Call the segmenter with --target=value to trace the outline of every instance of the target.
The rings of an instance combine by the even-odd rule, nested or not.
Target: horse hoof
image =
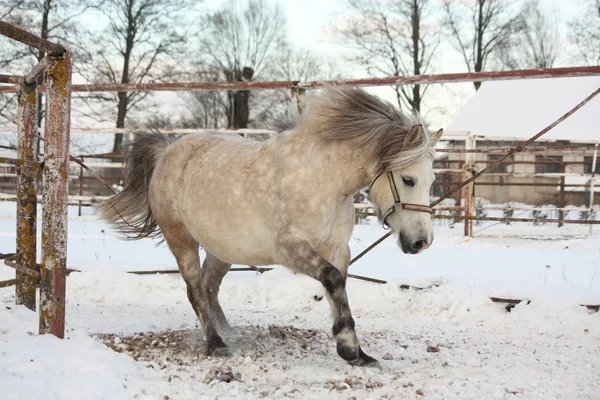
[[[208,354],[212,357],[229,357],[231,356],[231,352],[229,348],[230,347],[224,346],[226,347],[216,347],[208,350]]]
[[[360,347],[356,348],[353,348],[345,345],[339,342],[337,344],[337,352],[340,357],[349,362],[355,362],[359,360],[360,358]]]
[[[353,361],[349,363],[354,366],[367,367],[373,367],[380,368],[380,365],[378,361],[374,358],[370,356],[363,352],[363,351],[359,346],[359,355],[357,360]]]
[[[219,336],[217,336],[209,340],[207,348],[207,355],[217,357],[227,357],[231,355],[229,348],[223,341]]]

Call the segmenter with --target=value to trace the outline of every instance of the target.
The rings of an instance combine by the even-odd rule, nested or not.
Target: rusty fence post
[[[559,222],[557,227],[561,227],[564,225],[562,221],[564,220],[564,209],[566,205],[565,194],[565,178],[564,174],[566,173],[566,166],[562,161],[560,167],[560,171],[563,175],[560,178],[560,186],[558,206],[559,207],[558,218]]]
[[[305,95],[306,89],[301,88],[298,86],[299,82],[300,81],[295,81],[292,86],[291,88],[291,92],[292,98],[296,98],[296,103],[298,114],[300,114],[301,115],[304,110],[304,104],[301,100],[301,96]]]
[[[84,170],[82,166],[80,166],[79,181],[79,194],[80,198],[78,202],[78,216],[82,217],[82,202],[81,198],[83,195],[83,186],[84,174]],[[84,162],[84,158],[82,157],[81,156],[81,160],[82,164]]]
[[[589,219],[592,220],[594,219],[594,198],[596,171],[597,162],[598,154],[598,147],[600,143],[598,141],[595,145],[592,161],[591,177],[590,182],[590,186],[589,209]],[[592,229],[592,223],[589,226],[589,233],[591,236],[593,232]]]
[[[474,209],[474,182],[470,181],[464,188],[464,207],[465,211],[464,230],[464,237],[472,237],[473,231],[473,220],[472,220]],[[474,173],[474,153],[466,153],[464,169],[465,179],[469,179],[473,177]],[[465,142],[465,146],[467,150],[471,150],[475,148],[475,138],[468,132]]]
[[[36,85],[22,82],[18,97],[18,136],[17,155],[18,161],[16,210],[17,214],[16,239],[16,263],[36,271],[36,231],[37,209],[37,195],[36,191],[38,166],[38,141],[37,120]],[[36,306],[36,293],[37,279],[33,276],[16,270],[16,285],[15,300],[17,305],[24,305],[35,312]]]
[[[60,338],[64,338],[66,275],[67,235],[69,146],[70,136],[71,65],[69,52],[65,50],[62,56],[48,56],[49,62],[46,79],[47,101],[44,143],[43,194],[42,239],[42,252],[40,294],[40,317],[39,334],[50,333]]]

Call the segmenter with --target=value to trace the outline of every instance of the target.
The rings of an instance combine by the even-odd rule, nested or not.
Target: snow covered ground
[[[203,338],[179,274],[135,276],[124,271],[175,268],[174,260],[166,247],[155,248],[153,241],[125,242],[115,239],[110,230],[93,216],[69,219],[69,267],[83,271],[67,277],[67,340],[37,335],[37,315],[14,303],[14,288],[0,288],[0,399],[79,399],[320,398],[349,399],[411,398],[510,399],[600,399],[600,316],[579,304],[600,304],[600,235],[588,236],[586,226],[492,226],[470,241],[462,239],[462,226],[438,226],[432,248],[417,256],[404,255],[390,238],[350,268],[351,273],[389,280],[383,285],[349,279],[348,295],[364,350],[381,361],[380,370],[349,366],[336,355],[327,301],[321,299],[324,292],[317,282],[279,267],[262,275],[252,272],[229,273],[221,289],[221,303],[236,332],[226,339],[234,351],[231,358],[207,358],[203,351]],[[0,209],[0,252],[14,252],[14,204],[1,204]],[[357,226],[350,246],[355,255],[385,232],[375,224]],[[531,300],[531,304],[521,303],[507,313],[504,304],[490,302],[490,296]],[[0,281],[14,276],[12,269],[1,267]]]

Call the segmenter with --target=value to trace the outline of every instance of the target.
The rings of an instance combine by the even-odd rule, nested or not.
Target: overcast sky
[[[331,27],[335,22],[336,16],[344,12],[344,0],[266,0],[280,5],[286,14],[288,24],[287,29],[288,38],[293,45],[303,48],[321,57],[330,59],[336,66],[340,74],[345,78],[367,77],[366,73],[359,65],[353,65],[347,61],[348,50],[339,44],[331,33]],[[433,128],[444,127],[451,121],[453,117],[475,92],[471,83],[455,83],[457,84],[434,85],[428,92],[421,110]],[[428,73],[465,72],[466,68],[459,53],[453,49],[449,43],[445,43],[438,48],[437,62],[432,64]],[[566,36],[566,22],[580,13],[584,0],[540,0],[542,6],[547,9],[555,8],[558,12],[561,20],[563,32]],[[162,100],[170,107],[185,107],[182,98],[175,93],[157,92],[155,97]],[[368,88],[368,90],[395,103],[395,94],[390,87]],[[217,8],[227,0],[206,0],[199,8]],[[569,62],[569,51],[564,51],[558,58],[555,66],[563,66]],[[442,0],[431,0],[440,4],[440,14]],[[563,48],[567,48],[568,44],[565,40]]]
[[[331,34],[330,28],[336,19],[336,15],[344,11],[344,0],[268,0],[278,4],[285,10],[287,18],[289,39],[295,45],[310,50],[321,56],[333,59],[343,76],[348,77],[365,77],[368,75],[358,66],[351,66],[345,60],[346,49],[337,44],[335,39]],[[460,84],[438,85],[430,91],[425,101],[425,111],[433,125],[444,127],[465,102],[475,93],[472,84]],[[440,46],[438,62],[432,65],[432,73],[453,72],[462,72],[466,71],[465,65],[457,52],[449,46]],[[566,34],[566,26],[565,22],[570,20],[577,15],[584,0],[541,0],[541,6],[549,8],[556,8],[561,18],[563,33]],[[374,88],[369,90],[394,102],[395,96],[390,88]],[[226,0],[205,0],[205,5],[210,8],[217,8]],[[559,56],[557,66],[569,62]],[[442,0],[433,0],[441,5]]]

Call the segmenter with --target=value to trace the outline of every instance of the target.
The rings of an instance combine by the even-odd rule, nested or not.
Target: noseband
[[[389,226],[386,222],[387,218],[397,211],[405,210],[409,210],[430,213],[428,214],[432,214],[432,207],[427,205],[423,205],[407,203],[403,203],[400,198],[399,192],[396,185],[394,177],[392,171],[386,172],[391,191],[394,199],[394,205],[389,208],[384,214],[382,219],[384,229],[389,229]],[[380,173],[372,182],[370,188],[371,189],[376,180],[384,173]]]

